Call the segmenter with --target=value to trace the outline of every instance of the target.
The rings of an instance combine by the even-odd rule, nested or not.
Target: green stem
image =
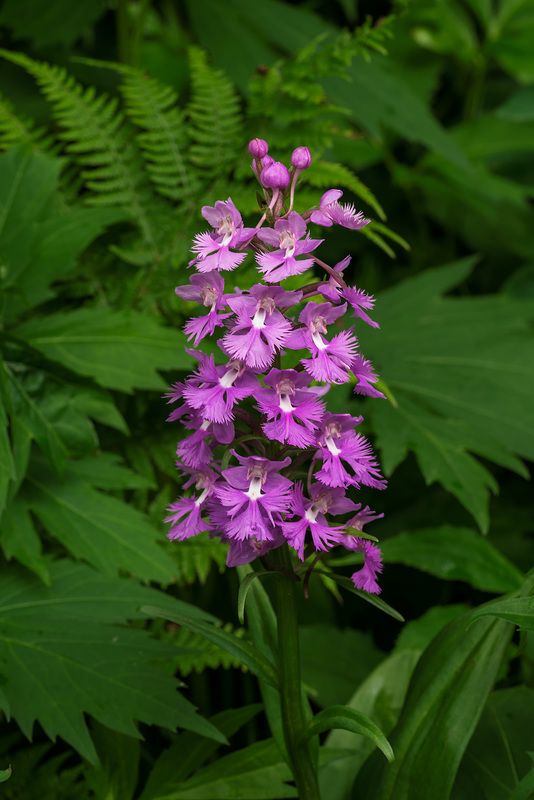
[[[312,759],[308,743],[303,741],[303,734],[307,727],[304,713],[301,682],[297,608],[296,601],[296,582],[281,573],[277,580],[277,611],[280,687],[282,715],[284,737],[295,782],[300,800],[320,800],[316,769]],[[272,552],[279,564],[286,569],[291,569],[291,562],[287,545]]]

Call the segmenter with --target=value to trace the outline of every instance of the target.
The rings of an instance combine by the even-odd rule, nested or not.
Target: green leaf
[[[96,800],[108,800],[113,797],[122,800],[132,800],[137,785],[140,754],[140,745],[139,740],[108,728],[94,721],[91,726],[91,737],[95,745],[100,764],[99,767],[85,766],[84,773],[85,780],[96,796]]]
[[[399,717],[411,677],[418,659],[421,654],[421,650],[408,649],[391,655],[372,671],[355,693],[349,702],[348,706],[370,718],[387,736],[393,728]],[[320,772],[320,782],[321,796],[333,800],[344,800],[348,797],[355,778],[363,763],[374,750],[374,745],[369,739],[357,737],[345,730],[339,729],[331,732],[327,738],[323,749],[326,753],[330,749],[347,750],[349,755],[324,766]]]
[[[104,0],[85,0],[80,4],[73,4],[67,0],[57,0],[53,3],[43,4],[38,0],[6,0],[2,7],[0,15],[0,23],[13,30],[17,39],[30,39],[37,48],[51,45],[64,44],[69,45],[84,34],[98,18],[106,12],[106,6]]]
[[[376,759],[371,758],[362,776],[358,776],[357,785],[360,792],[377,800],[421,800],[430,796],[435,800],[448,800],[457,769],[495,681],[514,628],[505,622],[480,620],[466,630],[472,618],[469,613],[457,618],[447,625],[431,643],[416,667],[402,713],[395,729],[389,738],[396,757],[396,762],[385,771]]]
[[[3,515],[0,536],[0,542],[5,556],[8,561],[13,557],[41,578],[44,583],[50,585],[50,579],[48,566],[42,555],[42,547],[40,538],[36,531],[28,508],[19,497],[15,497],[5,510]]]
[[[471,529],[447,526],[432,529],[426,529],[401,533],[383,542],[381,548],[386,563],[400,563],[420,569],[447,580],[461,580],[469,583],[482,591],[505,593],[519,588],[525,579],[522,573],[485,539]]]
[[[534,32],[534,11],[531,0],[502,0],[494,26],[493,35],[488,43],[488,50],[500,64],[505,69],[521,83],[532,83],[534,79],[534,53],[531,45]]]
[[[139,800],[160,800],[160,798],[169,797],[178,787],[181,782],[185,780],[214,754],[219,745],[214,741],[192,732],[188,731],[179,735],[170,747],[160,755],[151,770],[143,792]],[[223,735],[229,738],[238,730],[255,716],[261,709],[261,704],[255,704],[236,709],[229,709],[213,716],[210,721]]]
[[[5,508],[9,484],[11,480],[15,477],[15,468],[8,429],[8,418],[1,397],[0,398],[0,516]],[[4,365],[0,365],[1,370]]]
[[[469,273],[476,259],[468,258],[438,269],[428,270],[379,295],[375,316],[382,326],[380,333],[359,329],[360,349],[369,357],[395,397],[398,407],[394,409],[387,401],[375,402],[370,410],[381,451],[384,470],[388,475],[413,449],[427,483],[439,481],[460,500],[473,515],[482,529],[487,529],[489,492],[496,489],[495,479],[470,453],[479,455],[525,475],[525,468],[516,456],[534,458],[534,427],[529,410],[529,399],[534,392],[534,345],[529,329],[534,307],[532,300],[511,298],[504,295],[443,298],[441,294],[461,282]]]
[[[534,765],[530,770],[518,784],[506,800],[531,800],[532,796],[534,793]],[[530,754],[531,761],[534,760],[534,755],[531,751]]]
[[[277,573],[273,571],[269,571],[267,572],[254,572],[250,573],[240,582],[239,589],[237,607],[238,618],[241,624],[244,625],[244,617],[246,598],[249,590],[253,581],[256,579],[265,577],[269,575],[277,575]]]
[[[341,630],[331,625],[316,624],[299,626],[299,637],[302,679],[304,684],[315,692],[312,696],[315,703],[322,707],[343,704],[351,697],[356,688],[379,663],[383,654],[373,643],[371,635],[349,628]]]
[[[532,742],[532,721],[534,714],[534,691],[523,686],[517,686],[512,688],[496,691],[491,695],[467,749],[451,793],[451,800],[467,800],[475,796],[475,792],[491,800],[509,800],[511,793],[519,790],[521,779],[527,777],[532,766],[532,761],[527,751]]]
[[[398,67],[387,58],[375,53],[369,60],[358,59],[345,71],[348,81],[337,78],[331,78],[324,81],[329,100],[339,106],[348,109],[352,118],[375,138],[381,138],[384,129],[393,131],[409,141],[421,143],[463,169],[469,170],[469,162],[462,151],[398,74]]]
[[[275,688],[278,688],[278,676],[276,670],[271,662],[250,644],[241,640],[235,636],[214,625],[176,614],[168,615],[165,610],[160,607],[147,606],[142,609],[148,616],[162,617],[183,626],[196,633],[200,634],[220,647],[235,656],[258,677],[265,681]]]
[[[319,712],[308,725],[308,731],[306,738],[335,729],[345,730],[355,734],[361,735],[371,740],[384,754],[390,763],[394,761],[394,755],[390,745],[385,736],[376,725],[363,714],[347,706],[332,706]]]
[[[0,770],[0,783],[2,783],[6,781],[11,777],[12,771],[11,766],[10,766],[5,770]]]
[[[275,798],[293,798],[298,796],[295,788],[285,783],[293,778],[287,763],[282,758],[274,740],[270,740],[257,742],[242,750],[222,757],[212,764],[200,770],[190,779],[182,783],[180,787],[162,795],[157,795],[157,800],[239,800],[243,798],[250,800],[271,800]]]
[[[157,374],[155,369],[184,370],[190,367],[191,359],[184,351],[184,338],[179,331],[163,327],[153,318],[131,311],[115,311],[105,308],[91,308],[62,313],[39,319],[33,319],[17,328],[15,334],[49,358],[60,363],[79,374],[92,377],[102,386],[130,393],[134,388],[145,389],[162,389],[166,385]]]
[[[351,579],[343,576],[338,575],[333,572],[326,572],[315,568],[314,573],[318,575],[322,575],[329,578],[346,590],[354,594],[400,622],[404,621],[403,616],[379,597],[377,595],[366,592],[362,590],[356,589]]]
[[[162,533],[151,526],[144,516],[130,504],[95,490],[91,484],[93,475],[97,486],[101,482],[98,475],[98,459],[91,459],[85,465],[85,474],[79,474],[80,468],[68,471],[63,484],[37,461],[29,473],[27,486],[20,494],[21,501],[37,515],[50,534],[59,540],[75,557],[85,559],[105,574],[115,574],[122,568],[143,580],[154,580],[166,583],[172,579],[174,570],[170,556],[159,547],[158,542],[165,543]]]
[[[509,119],[520,122],[530,120],[534,120],[534,87],[530,86],[524,86],[517,89],[495,112],[497,116],[505,119]]]
[[[13,715],[27,737],[31,738],[34,720],[38,720],[48,737],[52,739],[59,735],[92,763],[96,763],[96,753],[82,714],[88,713],[113,730],[139,738],[134,719],[150,724],[158,724],[173,729],[178,725],[224,742],[224,737],[208,722],[195,714],[193,706],[176,692],[176,680],[147,662],[170,656],[172,651],[168,646],[150,638],[145,630],[124,627],[125,619],[140,618],[138,609],[141,604],[162,598],[164,608],[173,606],[177,603],[156,590],[143,588],[133,579],[105,578],[87,567],[64,560],[50,565],[51,587],[46,587],[36,578],[12,567],[4,577],[0,594],[0,672],[2,676],[2,707],[8,718]]]
[[[496,601],[481,608],[473,612],[473,619],[486,616],[494,616],[511,622],[524,630],[534,631],[534,597],[516,597]]]

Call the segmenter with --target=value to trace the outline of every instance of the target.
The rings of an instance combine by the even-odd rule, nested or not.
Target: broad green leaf
[[[392,730],[400,714],[410,679],[421,653],[421,649],[406,649],[391,655],[375,668],[361,685],[349,702],[350,707],[370,718],[386,736]],[[374,751],[374,744],[368,739],[353,736],[350,732],[342,730],[334,730],[327,736],[324,750],[335,749],[350,751],[346,757],[323,766],[320,772],[320,782],[321,796],[333,800],[346,800],[357,773],[366,759]]]
[[[30,39],[37,48],[49,45],[65,44],[69,45],[86,33],[98,18],[106,12],[106,4],[100,0],[86,0],[79,4],[73,4],[67,0],[56,0],[52,3],[43,4],[38,0],[6,0],[2,7],[0,15],[0,23],[14,31],[16,38]]]
[[[10,480],[15,477],[15,468],[8,429],[8,419],[1,397],[0,400],[0,515],[4,509]]]
[[[473,618],[488,616],[494,616],[511,622],[524,630],[534,631],[534,597],[516,597],[495,601],[494,603],[488,604],[477,610],[473,614]]]
[[[461,614],[465,613],[470,609],[464,603],[444,606],[434,606],[417,619],[407,622],[398,636],[395,646],[395,652],[407,649],[418,650],[422,653],[437,634],[450,622]]]
[[[320,711],[308,725],[306,738],[335,729],[345,730],[355,734],[361,735],[371,740],[384,754],[389,762],[394,761],[394,754],[385,736],[380,730],[370,719],[360,712],[348,706],[336,705]]]
[[[518,784],[506,800],[531,800],[534,793],[534,765],[530,770]],[[529,754],[532,762],[534,759],[534,753],[530,752]]]
[[[105,308],[91,308],[56,314],[40,319],[33,319],[17,328],[15,334],[49,358],[81,375],[93,377],[101,386],[131,392],[134,388],[145,389],[162,389],[166,384],[157,373],[157,369],[186,370],[192,365],[191,357],[184,352],[184,338],[180,331],[162,327],[154,318],[131,311],[115,311]]]
[[[496,115],[505,119],[509,119],[521,122],[529,120],[534,120],[534,87],[528,86],[520,87],[520,88],[505,101],[496,111]]]
[[[157,795],[157,800],[240,800],[245,797],[249,800],[273,800],[273,798],[293,798],[298,796],[295,788],[285,783],[293,778],[288,765],[282,758],[274,740],[269,740],[257,742],[242,750],[222,757],[212,764],[200,770],[191,778],[183,782],[180,787],[162,795]]]
[[[346,70],[347,81],[336,78],[330,78],[324,81],[328,97],[331,102],[348,110],[355,121],[374,138],[381,138],[384,130],[391,130],[409,141],[421,143],[463,169],[469,170],[469,162],[463,152],[436,120],[424,104],[411,90],[397,73],[397,66],[389,62],[388,58],[375,53],[370,60],[358,59]]]
[[[5,556],[8,561],[14,558],[41,578],[45,584],[50,584],[50,579],[48,565],[43,557],[41,540],[36,530],[28,508],[19,497],[15,497],[5,510],[2,519],[0,535],[0,543]]]
[[[64,482],[60,482],[40,463],[36,462],[28,474],[27,483],[20,496],[22,502],[38,517],[50,534],[59,540],[75,557],[87,560],[103,573],[112,575],[123,569],[143,580],[154,580],[166,583],[172,579],[174,570],[171,558],[158,544],[165,541],[162,533],[149,524],[146,518],[130,504],[111,496],[102,493],[93,488],[88,463],[85,473],[80,475],[75,470],[67,472]],[[90,463],[98,474],[98,465],[95,459],[90,459]],[[96,476],[96,486],[101,485],[101,480]]]
[[[450,622],[431,643],[419,661],[414,673],[403,710],[396,727],[389,739],[397,760],[385,771],[375,758],[371,758],[356,783],[360,792],[377,800],[420,800],[431,797],[435,800],[447,800],[460,762],[497,676],[514,628],[503,621],[478,620],[466,630],[472,618],[469,612]]]
[[[534,148],[534,120],[528,120],[523,122],[511,120],[501,115],[491,114],[482,115],[471,121],[457,126],[453,132],[454,138],[466,153],[473,159],[489,159],[497,155],[520,152],[531,152]]]
[[[315,703],[322,707],[343,704],[352,696],[356,688],[379,663],[383,654],[373,643],[372,636],[350,628],[341,630],[331,625],[317,624],[300,626],[299,635],[302,679],[305,685],[315,692],[312,696]]]
[[[482,591],[505,593],[517,589],[522,585],[524,578],[520,571],[484,538],[471,529],[444,526],[434,529],[426,529],[401,533],[383,542],[381,548],[386,563],[400,563],[420,569],[447,580],[461,580],[469,583]]]
[[[95,795],[95,800],[132,800],[137,785],[140,754],[140,743],[138,739],[110,729],[98,723],[93,721],[91,728],[91,737],[95,746],[100,763],[98,767],[86,766],[84,770],[84,776],[87,783]]]
[[[157,800],[168,796],[177,789],[179,784],[187,778],[213,755],[219,746],[215,741],[186,730],[177,737],[171,746],[160,755],[151,770],[143,792],[139,800]],[[209,721],[225,736],[229,738],[238,730],[255,716],[261,709],[261,703],[236,709],[229,709],[213,716]]]
[[[278,674],[271,662],[250,644],[241,640],[234,635],[225,631],[220,627],[181,615],[174,614],[168,615],[162,607],[147,606],[142,609],[148,616],[162,617],[183,626],[196,633],[200,634],[220,647],[235,656],[257,676],[275,688],[278,688]]]
[[[146,630],[124,627],[125,619],[139,618],[139,605],[161,597],[163,607],[172,607],[177,602],[155,590],[143,588],[133,579],[103,578],[88,567],[63,561],[50,564],[51,586],[47,588],[35,577],[11,567],[4,579],[0,591],[0,672],[2,676],[2,708],[8,717],[14,717],[27,737],[31,738],[33,724],[37,719],[51,740],[59,735],[91,762],[96,763],[96,753],[82,714],[89,713],[107,727],[130,736],[139,737],[134,720],[161,725],[173,729],[178,726],[224,741],[224,737],[208,722],[195,714],[193,706],[176,692],[177,683],[174,679],[148,662],[170,656],[172,648],[148,637]]]
[[[439,481],[465,505],[483,529],[487,528],[489,491],[497,489],[494,478],[470,453],[475,453],[525,475],[525,470],[517,456],[532,458],[534,454],[534,427],[529,409],[534,387],[534,343],[528,331],[534,311],[534,301],[503,296],[443,298],[442,294],[463,280],[469,273],[476,259],[468,258],[438,269],[428,270],[379,295],[374,316],[382,325],[380,332],[358,329],[362,352],[369,357],[395,397],[397,409],[385,401],[375,401],[369,409],[381,451],[384,470],[388,475],[413,449],[427,483]]]
[[[482,795],[486,800],[508,800],[512,792],[517,789],[522,778],[526,777],[533,764],[527,752],[533,745],[532,722],[534,715],[534,691],[523,686],[517,686],[512,688],[495,691],[490,697],[467,749],[451,793],[451,800],[469,800],[478,794]]]
[[[534,52],[532,46],[534,31],[534,10],[531,0],[503,0],[500,5],[492,36],[488,44],[488,51],[495,57],[499,64],[521,83],[532,83],[534,79]]]

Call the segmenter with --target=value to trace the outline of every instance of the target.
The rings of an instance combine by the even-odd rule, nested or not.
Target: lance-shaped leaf
[[[494,616],[511,622],[524,630],[534,631],[534,597],[517,597],[515,598],[508,598],[488,604],[477,610],[473,614],[473,619],[485,616]]]
[[[32,319],[15,329],[14,334],[51,359],[81,375],[92,377],[102,386],[127,392],[137,389],[165,389],[165,381],[157,374],[156,369],[174,370],[189,369],[193,359],[184,351],[184,338],[180,331],[163,327],[155,318],[132,311],[115,311],[108,308],[91,308],[56,314],[40,319]]]
[[[448,800],[453,781],[461,759],[493,686],[513,632],[513,627],[504,621],[478,620],[466,630],[471,618],[470,612],[457,618],[447,625],[431,643],[416,667],[401,716],[395,729],[389,738],[396,757],[395,763],[385,770],[373,756],[357,779],[358,791],[376,800],[423,800],[430,797],[434,800]]]
[[[394,761],[393,751],[387,739],[377,726],[370,719],[360,712],[348,706],[336,705],[322,710],[309,722],[305,737],[307,739],[314,735],[337,729],[346,730],[363,736],[371,740],[384,754],[390,763]]]
[[[266,681],[274,688],[278,688],[278,674],[272,663],[253,646],[230,633],[217,626],[184,616],[175,614],[169,615],[162,607],[146,606],[141,609],[150,616],[162,617],[202,635],[207,639],[238,658],[242,663],[258,677]]]
[[[54,740],[58,734],[94,764],[97,756],[82,714],[89,713],[109,728],[139,738],[135,720],[161,725],[173,729],[179,726],[222,741],[224,737],[209,723],[195,713],[195,708],[178,693],[176,680],[149,662],[175,654],[175,649],[150,638],[145,630],[128,628],[123,623],[129,618],[139,618],[139,605],[162,600],[162,608],[173,608],[177,602],[158,591],[142,587],[133,579],[107,578],[82,565],[63,560],[49,565],[52,585],[48,587],[21,570],[10,568],[0,587],[0,674],[2,678],[1,706],[7,717],[14,717],[26,735],[31,738],[34,721],[38,720],[48,736]],[[178,603],[177,610],[182,611],[186,605]],[[187,607],[193,617],[197,609]]]
[[[386,563],[400,563],[417,568],[444,579],[466,581],[482,591],[504,593],[518,589],[524,581],[524,577],[519,570],[488,541],[475,531],[470,529],[451,526],[444,526],[434,529],[426,529],[401,533],[383,542],[381,548]]]
[[[178,788],[180,783],[184,781],[214,754],[219,745],[215,740],[208,739],[190,731],[186,731],[177,736],[171,746],[160,755],[151,770],[144,790],[139,800],[156,800],[167,797]],[[213,716],[210,720],[228,739],[238,730],[255,716],[262,708],[261,704],[256,704],[234,709],[229,709]]]
[[[199,771],[191,778],[183,782],[180,787],[162,795],[158,794],[149,800],[217,800],[237,800],[242,797],[251,800],[271,800],[275,798],[294,798],[298,796],[295,788],[285,783],[293,778],[290,769],[283,759],[273,739],[261,741],[241,750],[223,757]]]

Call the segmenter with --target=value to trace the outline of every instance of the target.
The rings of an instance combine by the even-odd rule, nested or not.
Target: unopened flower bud
[[[309,150],[306,146],[302,146],[295,149],[292,154],[291,159],[291,163],[294,168],[298,170],[302,170],[306,169],[310,166],[311,162],[311,155]]]
[[[267,155],[268,151],[268,145],[266,141],[258,138],[255,138],[249,142],[248,147],[248,151],[251,156],[256,159],[262,159]]]
[[[280,162],[275,161],[268,166],[264,166],[260,176],[260,181],[264,187],[272,189],[278,189],[288,187],[290,180],[290,174],[287,168]]]

